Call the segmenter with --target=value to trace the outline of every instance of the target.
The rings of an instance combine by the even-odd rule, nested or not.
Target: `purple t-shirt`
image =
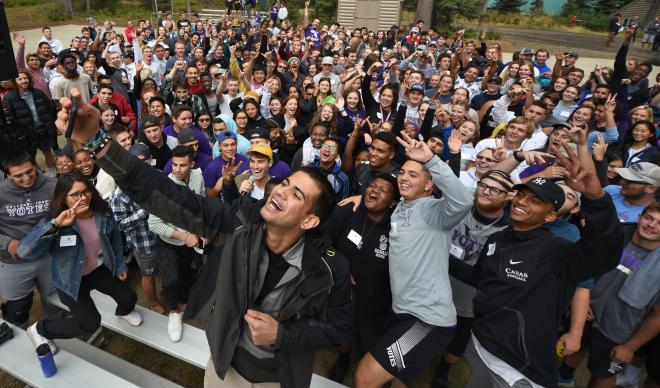
[[[194,127],[189,127],[195,132],[197,140],[199,141],[199,152],[203,153],[209,156],[213,155],[210,147],[208,138],[202,131],[197,128],[193,126]],[[163,128],[163,132],[167,135],[177,138],[178,134],[175,130],[173,125]]]
[[[205,187],[210,188],[214,187],[217,181],[222,175],[222,168],[227,162],[220,156],[211,161],[203,172]],[[237,172],[237,175],[240,174],[249,169],[249,162],[248,158],[244,156],[237,153],[235,157],[235,163],[243,162]]]
[[[311,41],[314,45],[315,47],[320,48],[321,46],[320,38],[320,34],[310,23],[305,29],[305,37],[311,37]]]

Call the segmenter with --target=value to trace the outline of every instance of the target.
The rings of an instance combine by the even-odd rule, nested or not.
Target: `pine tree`
[[[502,13],[518,13],[521,11],[521,7],[528,1],[526,0],[496,0],[496,1],[492,8]]]

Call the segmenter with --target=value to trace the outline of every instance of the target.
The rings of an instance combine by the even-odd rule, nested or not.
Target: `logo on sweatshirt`
[[[513,279],[523,282],[526,282],[528,278],[528,273],[516,270],[509,268],[505,268],[505,272],[507,277]]]
[[[8,204],[4,207],[9,217],[23,217],[27,215],[38,215],[46,212],[49,210],[50,200],[49,199],[45,200],[37,201],[35,202],[29,201],[25,203],[17,204]]]

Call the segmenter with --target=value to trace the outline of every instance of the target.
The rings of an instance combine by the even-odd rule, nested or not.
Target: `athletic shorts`
[[[609,372],[611,359],[610,356],[611,350],[615,347],[619,345],[606,337],[596,328],[592,327],[589,331],[590,342],[588,362],[587,366],[593,376],[603,379],[611,377],[616,374]]]
[[[655,34],[651,34],[645,33],[642,38],[641,43],[647,43],[651,44],[654,42]]]
[[[472,325],[474,318],[467,317],[457,316],[457,324],[454,335],[452,340],[446,348],[446,352],[457,357],[462,357],[464,354],[468,343],[471,337],[471,331]]]
[[[424,367],[443,351],[453,338],[455,327],[440,327],[427,324],[409,314],[393,314],[389,318],[386,331],[371,348],[369,352],[384,369],[407,385],[422,371]]]
[[[134,256],[138,264],[142,276],[151,277],[155,277],[158,273],[158,263],[157,256],[155,248],[153,251],[147,253],[141,252],[137,250],[133,250]]]
[[[53,149],[54,140],[53,135],[49,133],[45,132],[33,137],[32,141],[35,147],[42,151],[47,150],[45,151]]]

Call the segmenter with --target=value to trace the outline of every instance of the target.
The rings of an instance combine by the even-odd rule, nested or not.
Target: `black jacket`
[[[21,97],[19,93],[15,90],[10,91],[3,100],[3,103],[9,116],[10,121],[17,126],[23,131],[29,133],[31,137],[53,136],[57,130],[55,125],[56,115],[56,111],[54,103],[45,93],[38,89],[32,88],[33,99],[38,117],[43,126],[37,128],[34,124],[32,114],[27,103]]]
[[[555,349],[560,318],[572,287],[575,283],[607,272],[618,264],[623,244],[623,233],[611,198],[607,195],[601,199],[593,200],[583,197],[582,209],[587,221],[580,240],[574,243],[555,236],[545,227],[519,233],[509,227],[489,237],[474,267],[450,257],[450,275],[478,289],[474,300],[474,320],[472,332],[484,348],[523,374],[536,384],[548,387],[557,386]]]
[[[252,307],[257,297],[255,288],[258,263],[263,256],[266,225],[259,212],[262,203],[235,208],[215,199],[206,199],[196,195],[184,186],[178,185],[159,172],[140,161],[112,141],[106,156],[97,161],[98,165],[111,175],[122,189],[145,210],[192,233],[208,238],[210,247],[207,260],[220,260],[215,291],[198,316],[204,324],[213,362],[218,375],[223,378],[230,366],[242,331],[248,329],[243,317],[248,307]],[[347,260],[325,244],[323,239],[309,231],[305,237],[301,274],[296,280],[296,287],[286,291],[284,307],[280,311],[278,337],[274,346],[279,382],[285,388],[310,387],[315,350],[338,347],[350,338],[353,322],[353,310],[349,266]]]

